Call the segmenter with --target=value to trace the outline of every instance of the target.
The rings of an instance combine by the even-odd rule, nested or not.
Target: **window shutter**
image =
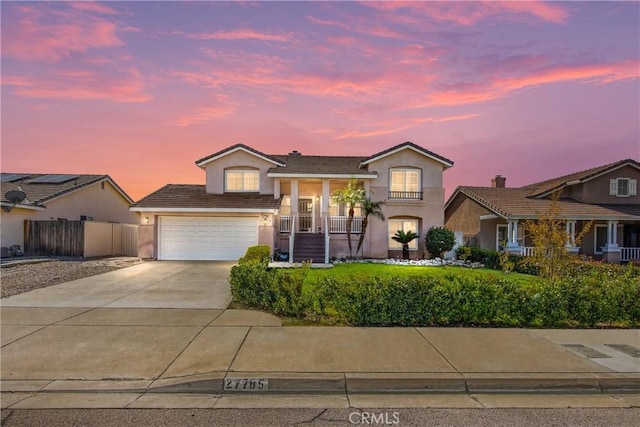
[[[630,179],[629,182],[629,195],[632,196],[633,196],[637,195],[637,180],[635,179]]]
[[[617,179],[610,179],[610,195],[618,196],[617,195]]]

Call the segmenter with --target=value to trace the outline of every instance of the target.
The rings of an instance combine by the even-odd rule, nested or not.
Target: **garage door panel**
[[[160,217],[159,246],[159,259],[170,260],[236,260],[245,254],[247,247],[258,244],[258,217],[170,217]]]

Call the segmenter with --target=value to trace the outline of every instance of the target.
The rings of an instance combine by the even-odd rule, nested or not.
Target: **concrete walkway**
[[[558,330],[438,328],[281,327],[279,318],[258,311],[232,310],[212,306],[217,291],[198,294],[202,300],[188,295],[194,284],[211,276],[210,266],[191,268],[178,263],[159,263],[143,281],[140,276],[144,264],[104,275],[92,282],[85,279],[37,291],[2,300],[0,341],[2,408],[173,407],[316,407],[370,406],[383,405],[379,393],[387,393],[386,407],[405,405],[440,407],[499,407],[503,405],[548,405],[629,407],[640,406],[640,330]],[[545,394],[525,401],[519,393],[562,393],[564,400]]]

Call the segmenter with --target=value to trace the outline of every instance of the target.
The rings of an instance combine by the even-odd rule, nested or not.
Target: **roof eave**
[[[271,213],[275,214],[278,210],[275,208],[214,208],[184,207],[180,208],[172,207],[162,207],[158,206],[154,207],[139,207],[133,206],[128,209],[133,212],[154,212],[181,213]]]
[[[241,146],[237,146],[222,152],[212,157],[206,157],[195,162],[197,166],[203,169],[208,164],[216,160],[236,152],[239,151],[243,151],[246,153],[254,156],[280,167],[286,167],[286,164],[275,160],[262,153],[248,149],[247,147]]]
[[[360,163],[360,167],[363,167],[373,162],[407,149],[409,149],[415,152],[431,159],[440,163],[447,169],[453,166],[453,162],[443,157],[436,156],[430,153],[423,149],[421,149],[410,144],[403,144],[392,150],[387,152],[383,152],[383,154],[375,155],[364,160]]]
[[[267,173],[267,177],[272,178],[315,178],[319,179],[346,178],[371,179],[375,179],[378,177],[377,173],[373,174],[315,174],[293,173],[277,173],[271,172]]]

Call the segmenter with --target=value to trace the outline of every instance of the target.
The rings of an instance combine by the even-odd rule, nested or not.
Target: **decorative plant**
[[[391,236],[393,240],[402,244],[402,249],[403,259],[408,260],[409,258],[409,243],[415,239],[419,238],[418,234],[410,230],[406,232],[402,230],[398,230],[394,236]]]
[[[345,188],[336,190],[331,195],[332,200],[336,203],[343,203],[349,208],[346,226],[347,239],[349,250],[349,256],[351,259],[353,255],[352,253],[351,230],[354,214],[354,209],[357,204],[362,203],[365,199],[365,192],[363,188],[359,186],[358,182],[355,178],[350,180]]]
[[[455,236],[452,231],[444,227],[431,227],[427,232],[425,237],[426,249],[429,251],[431,258],[441,257],[443,253],[450,251],[455,246]]]
[[[378,218],[384,221],[385,217],[382,211],[382,205],[385,203],[380,201],[374,202],[369,199],[370,198],[365,198],[361,203],[361,211],[363,216],[361,233],[360,234],[356,254],[358,254],[363,246],[365,234],[368,226],[368,217],[371,216]]]

